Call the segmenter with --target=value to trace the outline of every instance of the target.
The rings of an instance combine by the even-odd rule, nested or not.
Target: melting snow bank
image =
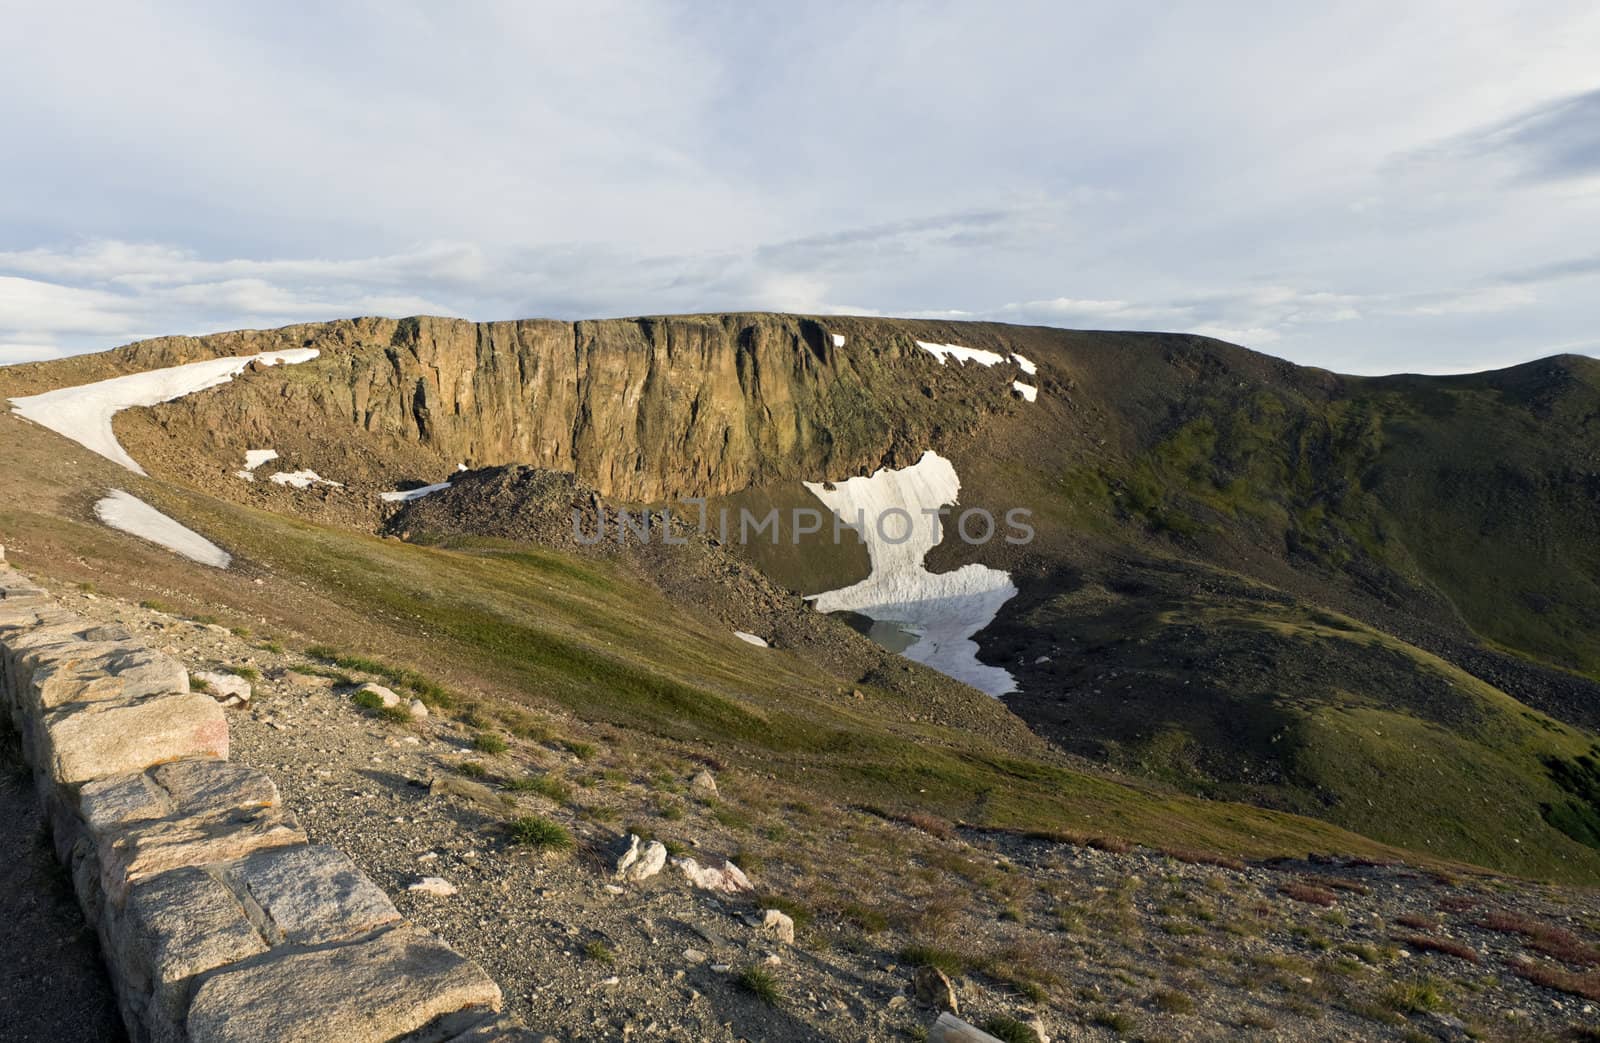
[[[452,482],[447,481],[410,490],[383,492],[379,497],[385,502],[407,502],[422,498],[433,493],[445,490],[451,487]]]
[[[270,480],[275,483],[301,489],[305,489],[317,484],[321,484],[337,488],[343,488],[341,483],[323,478],[314,471],[308,469],[295,472],[278,472],[272,475]]]
[[[253,472],[258,468],[268,462],[279,459],[279,453],[274,449],[266,449],[262,450],[247,450],[245,454],[245,470]]]
[[[1013,353],[1011,356],[1012,360],[1019,366],[1024,373],[1030,376],[1037,376],[1037,368],[1036,364],[1021,355]]]
[[[1012,388],[1021,395],[1026,402],[1036,402],[1038,391],[1037,387],[1026,384],[1020,381],[1012,381]]]
[[[959,365],[971,360],[985,366],[993,366],[1004,361],[1003,356],[991,351],[980,349],[974,349],[952,344],[941,344],[917,341],[918,346],[936,357],[943,366],[949,358],[955,358]]]
[[[95,513],[103,523],[111,527],[157,544],[193,561],[222,569],[229,568],[232,556],[198,534],[123,490],[115,489],[95,504]]]
[[[118,443],[112,431],[112,419],[116,413],[128,408],[153,406],[229,382],[256,361],[263,365],[296,364],[314,360],[320,353],[315,349],[296,349],[245,356],[221,358],[127,375],[80,386],[59,389],[37,395],[9,399],[16,414],[60,434],[138,474],[146,474]]]
[[[928,450],[916,464],[900,470],[881,469],[868,477],[854,477],[829,489],[825,483],[804,483],[823,503],[859,532],[867,545],[872,568],[869,578],[852,586],[814,596],[815,607],[824,612],[853,611],[874,619],[899,624],[917,638],[902,654],[996,697],[1015,690],[1015,681],[1006,669],[981,664],[973,636],[989,624],[1003,605],[1018,592],[1006,572],[971,563],[949,573],[933,574],[924,567],[924,558],[943,538],[939,519],[924,514],[957,501],[961,482],[949,461]],[[885,538],[880,527],[892,538],[906,531],[900,513],[904,511],[913,521],[910,538],[896,544]]]
[[[739,639],[753,645],[761,647],[769,647],[768,642],[756,635],[741,631],[734,631],[734,636]]]

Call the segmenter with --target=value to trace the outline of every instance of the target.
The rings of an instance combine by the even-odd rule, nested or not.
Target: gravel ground
[[[696,795],[689,779],[714,756],[557,715],[484,705],[406,724],[355,706],[347,687],[307,673],[316,663],[244,635],[92,595],[68,592],[62,596],[83,615],[121,622],[200,669],[233,666],[258,673],[252,707],[230,712],[234,758],[269,772],[313,839],[342,847],[395,899],[402,912],[480,962],[505,990],[508,1012],[563,1039],[800,1040],[864,1041],[920,1038],[937,1013],[913,987],[913,968],[931,962],[949,965],[962,1016],[979,1023],[1001,1016],[1035,1024],[1053,1039],[1557,1039],[1600,1022],[1600,1003],[1577,993],[1600,985],[1584,954],[1600,962],[1600,895],[1483,875],[1347,863],[1208,864],[1141,849],[1126,851],[882,820],[856,809],[822,806],[789,780],[717,770],[718,797]],[[737,853],[766,899],[698,891],[673,864],[647,882],[619,887],[610,874],[612,852],[628,827],[652,833],[706,864]],[[533,814],[561,823],[576,841],[572,851],[542,853],[510,843],[507,822]],[[1579,963],[1556,964],[1524,934],[1480,925],[1488,912],[1517,917],[1571,937]],[[787,904],[800,925],[794,946],[763,935],[753,921],[774,900]],[[1568,991],[1534,985],[1516,972],[1523,959],[1573,976]],[[771,1004],[739,979],[750,967],[772,977]],[[408,889],[426,877],[443,878],[456,892],[442,897]],[[560,785],[548,794],[509,785],[524,779]],[[474,742],[487,732],[507,744]]]

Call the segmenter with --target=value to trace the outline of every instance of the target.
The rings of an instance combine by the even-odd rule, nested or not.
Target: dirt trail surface
[[[17,1043],[119,1043],[126,1038],[92,930],[86,925],[63,869],[51,852],[30,774],[8,725],[0,727],[0,1038]]]
[[[777,777],[719,768],[699,780],[707,760],[631,743],[627,731],[481,704],[418,720],[359,706],[352,682],[375,679],[216,625],[69,589],[57,592],[82,615],[120,622],[199,669],[230,668],[256,673],[251,707],[230,713],[234,759],[270,773],[314,841],[339,845],[394,898],[402,912],[480,962],[506,991],[507,1011],[564,1039],[865,1040],[917,1038],[947,1001],[977,1023],[1034,1025],[1052,1039],[1558,1039],[1600,1019],[1600,895],[1497,878],[1354,862],[1238,864],[1097,841],[1070,843],[953,828],[935,819],[911,824],[804,802]],[[619,839],[632,829],[710,867],[733,855],[755,884],[753,893],[720,894],[696,888],[672,861],[645,881],[619,881],[612,870]],[[558,825],[573,848],[543,851],[514,843],[509,824],[520,817]],[[769,907],[794,915],[794,943],[760,926]]]

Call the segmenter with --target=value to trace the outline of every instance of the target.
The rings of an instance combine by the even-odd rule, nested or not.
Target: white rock
[[[457,888],[442,877],[428,876],[408,885],[407,891],[439,897],[448,897],[457,894]]]
[[[794,923],[791,917],[776,909],[766,909],[764,913],[760,930],[762,934],[787,944],[793,944],[795,936],[794,929]]]
[[[746,893],[754,890],[753,885],[739,867],[725,860],[721,868],[703,867],[693,858],[683,857],[673,861],[695,887],[726,894]]]
[[[615,867],[615,877],[630,882],[637,883],[656,875],[665,865],[667,854],[665,846],[658,841],[643,842],[637,835],[630,834],[628,846],[618,858]]]
[[[691,781],[690,788],[693,795],[698,798],[705,799],[712,799],[718,796],[718,788],[714,777],[709,770],[701,770]]]
[[[415,720],[426,720],[429,716],[429,709],[418,699],[412,699],[407,706],[411,717]]]
[[[400,700],[398,695],[390,689],[381,685],[369,682],[363,685],[354,692],[352,697],[358,697],[364,693],[369,692],[378,696],[384,708],[399,706]]]
[[[219,702],[228,707],[240,707],[249,705],[253,693],[251,684],[243,678],[234,675],[208,671],[196,671],[191,675],[193,679],[206,683],[209,693]]]

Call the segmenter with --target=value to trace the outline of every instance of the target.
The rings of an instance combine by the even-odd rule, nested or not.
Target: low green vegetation
[[[735,978],[736,984],[745,991],[770,1006],[778,1006],[782,999],[781,987],[775,975],[761,966],[749,965],[740,970]]]
[[[559,823],[537,816],[524,816],[511,822],[509,828],[510,841],[516,845],[529,847],[541,851],[567,851],[575,845],[569,831]]]

